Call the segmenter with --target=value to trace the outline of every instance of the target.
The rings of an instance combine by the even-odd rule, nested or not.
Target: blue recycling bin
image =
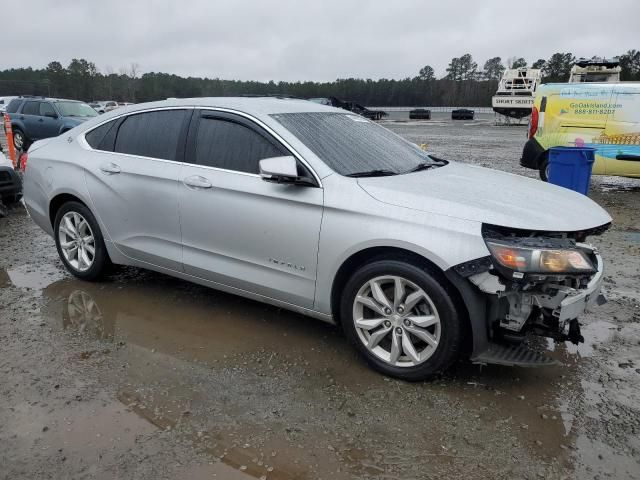
[[[553,184],[561,186],[586,195],[588,194],[591,176],[592,168],[595,158],[595,148],[587,147],[553,147],[549,149],[549,160],[548,181]]]

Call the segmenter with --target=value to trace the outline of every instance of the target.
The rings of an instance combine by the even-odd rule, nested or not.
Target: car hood
[[[96,117],[76,117],[66,116],[68,117],[64,117],[67,122],[72,123],[78,125],[85,122],[90,119]]]
[[[379,201],[389,204],[447,216],[513,228],[543,231],[579,231],[603,225],[611,221],[609,214],[589,198],[573,191],[537,180],[495,170],[451,162],[445,166],[430,170],[396,176],[359,178],[358,183],[366,192]]]

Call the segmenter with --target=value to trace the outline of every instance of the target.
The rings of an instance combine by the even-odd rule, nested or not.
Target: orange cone
[[[16,152],[13,140],[13,135],[11,123],[9,115],[5,113],[4,116],[4,123],[5,131],[7,142],[9,157],[13,165],[14,169],[16,168],[16,162],[17,158],[16,156]]]

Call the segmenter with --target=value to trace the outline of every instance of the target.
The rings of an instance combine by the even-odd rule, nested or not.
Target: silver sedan
[[[74,275],[89,282],[103,277],[113,263],[150,269],[340,324],[363,358],[383,373],[409,380],[427,379],[442,372],[461,356],[477,362],[543,366],[549,360],[523,347],[525,335],[536,334],[562,340],[581,341],[577,317],[599,298],[603,262],[585,238],[604,231],[611,220],[604,210],[583,195],[527,178],[435,158],[381,126],[352,113],[306,101],[271,98],[197,98],[139,104],[107,113],[55,138],[36,142],[29,151],[25,180],[25,201],[32,219],[54,238],[63,264]]]

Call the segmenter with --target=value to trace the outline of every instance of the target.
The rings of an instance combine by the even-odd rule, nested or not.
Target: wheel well
[[[538,167],[539,169],[542,165],[542,163],[544,160],[548,160],[549,150],[543,150],[538,156],[536,159]]]
[[[464,341],[471,343],[471,327],[468,310],[459,291],[446,277],[441,269],[435,264],[426,258],[414,252],[405,249],[394,247],[373,247],[359,251],[348,258],[340,267],[333,281],[331,293],[331,308],[333,316],[337,323],[340,323],[340,296],[347,282],[354,272],[367,263],[383,259],[391,259],[402,260],[412,264],[421,266],[429,271],[436,278],[452,297],[465,324]]]
[[[56,215],[59,209],[66,203],[70,201],[74,201],[86,206],[84,202],[77,197],[71,194],[59,194],[50,201],[49,208],[49,219],[53,228]]]

